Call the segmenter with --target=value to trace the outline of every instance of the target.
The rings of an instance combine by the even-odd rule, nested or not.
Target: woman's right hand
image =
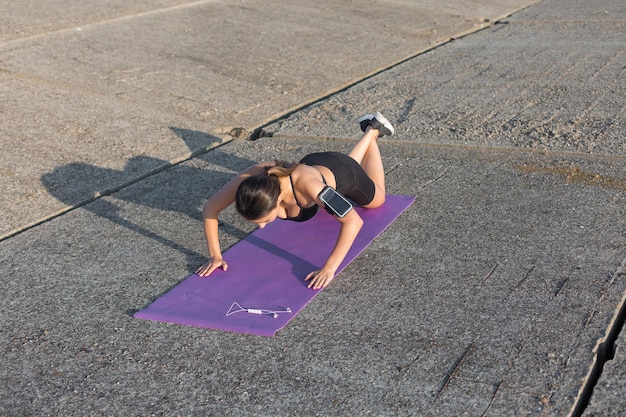
[[[196,272],[197,275],[201,277],[206,277],[212,273],[212,272],[218,268],[222,268],[226,272],[228,268],[228,264],[220,257],[218,258],[213,258],[206,263],[201,266]]]

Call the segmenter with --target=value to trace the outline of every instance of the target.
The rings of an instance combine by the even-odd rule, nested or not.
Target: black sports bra
[[[298,216],[292,217],[286,217],[285,220],[289,220],[299,222],[303,222],[308,220],[315,216],[319,208],[317,204],[307,208],[301,206],[297,198],[291,175],[289,177],[290,182],[293,192],[296,203],[301,210]],[[327,184],[322,174],[322,180],[326,186]]]

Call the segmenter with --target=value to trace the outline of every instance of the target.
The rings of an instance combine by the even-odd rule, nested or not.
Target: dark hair
[[[279,197],[281,192],[279,178],[289,176],[298,164],[291,164],[277,160],[276,165],[265,168],[265,174],[251,176],[245,179],[239,186],[236,193],[235,203],[237,212],[247,220],[256,220],[261,218],[277,207]]]
[[[248,220],[254,220],[259,219],[275,208],[280,194],[280,185],[277,178],[265,175],[256,175],[246,178],[239,186],[236,193],[236,209],[238,213]]]

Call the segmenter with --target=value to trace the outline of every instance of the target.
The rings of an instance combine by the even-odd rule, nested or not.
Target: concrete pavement
[[[4,288],[0,305],[2,353],[0,415],[580,415],[590,397],[587,415],[618,415],[625,405],[618,390],[623,379],[623,338],[618,338],[623,308],[626,249],[626,149],[624,143],[624,66],[626,9],[615,0],[592,4],[547,0],[519,10],[530,3],[449,3],[445,6],[414,2],[304,5],[297,2],[153,2],[70,8],[45,22],[46,9],[14,8],[2,28],[1,59],[4,208],[8,215],[0,250]],[[398,135],[381,142],[390,193],[417,194],[417,203],[401,217],[275,338],[270,339],[134,320],[131,314],[183,279],[203,261],[206,251],[199,221],[201,202],[251,161],[294,158],[316,149],[347,149],[359,134],[356,119],[362,112],[379,109],[394,121]],[[221,241],[227,248],[253,229],[230,210],[224,214]],[[616,359],[594,374],[594,364],[614,355],[597,356],[617,339]],[[233,140],[229,133],[247,135],[260,127],[266,136],[255,141]],[[420,54],[452,37],[457,39]]]
[[[0,196],[0,205],[5,215],[0,227],[0,236],[6,236],[135,179],[231,139],[231,135],[247,137],[265,123],[349,85],[451,38],[493,24],[493,20],[534,2],[530,0],[509,0],[492,5],[484,1],[463,7],[460,1],[441,8],[436,2],[353,3],[289,1],[162,1],[129,2],[21,2],[5,6],[0,31],[0,52],[1,56],[0,93],[4,116],[0,132],[3,142],[1,187],[8,191]]]

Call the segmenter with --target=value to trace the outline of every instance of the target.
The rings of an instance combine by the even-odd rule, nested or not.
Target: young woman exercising
[[[295,165],[279,161],[260,163],[252,166],[236,176],[206,202],[203,208],[203,223],[210,256],[210,260],[197,270],[197,274],[202,277],[210,275],[216,268],[229,269],[222,256],[218,236],[218,214],[234,202],[238,213],[261,228],[278,218],[295,221],[306,221],[315,215],[319,207],[323,207],[332,214],[332,203],[324,204],[319,195],[329,187],[365,208],[377,208],[385,202],[385,177],[381,156],[377,142],[378,137],[393,134],[394,128],[383,115],[378,112],[357,119],[364,134],[348,154],[333,152],[314,153],[307,155]],[[333,280],[335,273],[352,245],[363,224],[362,220],[356,211],[350,210],[343,217],[333,214],[341,224],[339,236],[333,250],[320,270],[313,271],[305,277],[309,288],[317,289],[325,287]]]

